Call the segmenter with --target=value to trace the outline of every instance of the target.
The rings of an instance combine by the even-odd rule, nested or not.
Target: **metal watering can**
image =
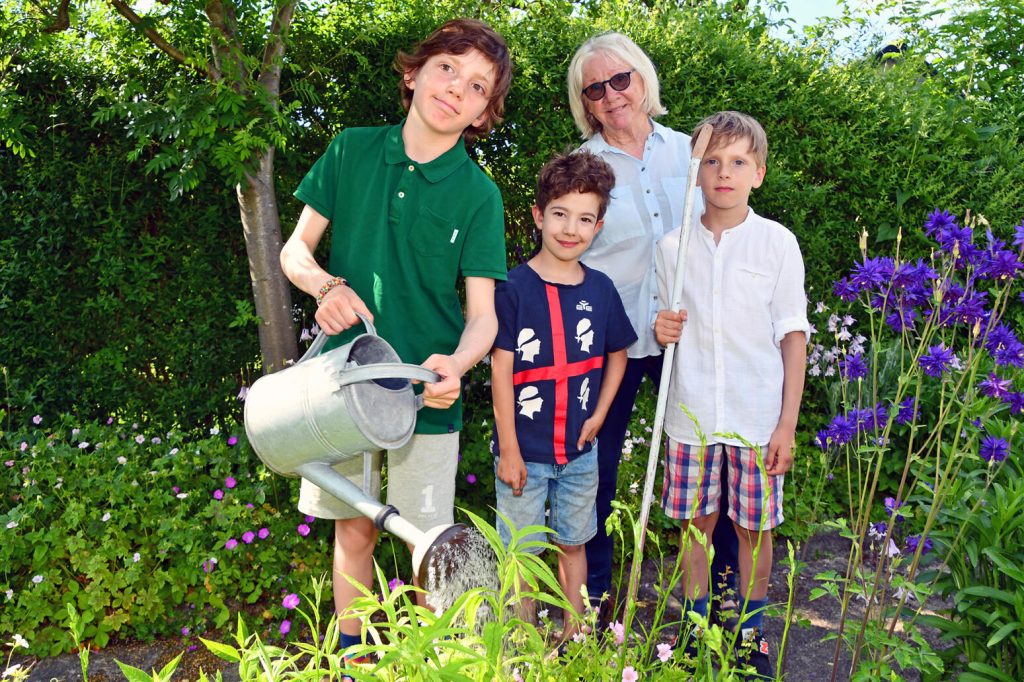
[[[296,365],[258,379],[249,389],[244,408],[244,425],[250,444],[265,465],[276,473],[289,477],[302,476],[373,520],[379,530],[387,530],[413,546],[413,569],[424,586],[450,575],[458,567],[451,565],[471,531],[463,524],[437,526],[424,533],[402,517],[394,506],[381,504],[330,466],[357,456],[364,457],[364,484],[369,481],[370,452],[403,447],[413,435],[417,411],[422,407],[422,397],[415,395],[410,379],[436,383],[441,376],[421,366],[402,363],[393,348],[377,334],[370,320],[360,316],[367,331],[346,345],[320,354],[328,336],[321,332]]]

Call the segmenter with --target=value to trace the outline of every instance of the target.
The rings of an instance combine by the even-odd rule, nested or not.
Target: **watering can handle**
[[[403,363],[375,363],[366,365],[346,368],[338,378],[339,382],[339,388],[350,384],[381,379],[404,379],[417,380],[432,383],[442,380],[439,374],[422,366]]]
[[[297,364],[317,356],[321,351],[328,339],[328,335],[321,330],[302,357],[298,360]],[[370,335],[377,336],[375,328],[371,321],[361,313],[356,313]]]

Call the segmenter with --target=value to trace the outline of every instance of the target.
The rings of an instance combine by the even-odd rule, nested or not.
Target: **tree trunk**
[[[298,358],[296,337],[292,315],[289,283],[281,269],[279,259],[282,246],[280,222],[273,179],[273,171],[275,151],[272,147],[262,155],[258,172],[255,176],[247,175],[247,183],[236,187],[250,270],[250,275],[256,312],[260,319],[259,338],[265,373],[272,373],[285,367],[287,361]]]

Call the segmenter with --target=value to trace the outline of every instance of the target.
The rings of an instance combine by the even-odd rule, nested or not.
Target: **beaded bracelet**
[[[316,303],[318,307],[321,305],[324,298],[333,288],[340,286],[345,286],[349,283],[343,277],[332,277],[321,287],[316,297]]]

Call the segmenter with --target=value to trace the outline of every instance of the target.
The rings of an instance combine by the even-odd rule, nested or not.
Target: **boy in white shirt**
[[[784,473],[792,467],[796,427],[804,381],[808,325],[802,257],[795,236],[782,225],[756,215],[747,205],[750,192],[761,185],[766,171],[767,143],[763,128],[752,117],[736,112],[720,112],[703,120],[694,131],[709,123],[715,128],[696,180],[704,196],[705,210],[688,241],[681,311],[660,310],[654,324],[659,344],[677,343],[668,406],[685,405],[696,416],[696,424],[680,409],[668,409],[665,426],[668,441],[662,506],[668,516],[682,520],[684,536],[690,523],[709,538],[718,517],[722,460],[728,456],[729,513],[739,538],[739,584],[743,641],[754,641],[748,660],[760,677],[772,677],[767,643],[762,634],[762,619],[772,562],[771,530],[783,521],[782,496]],[[707,615],[709,581],[705,548],[693,541],[684,544],[684,609]],[[681,233],[678,229],[659,241],[656,262],[660,301],[669,301]],[[708,441],[702,453],[698,425]],[[746,447],[738,436],[759,448]],[[758,467],[758,457],[763,457],[763,473]],[[754,550],[761,540],[755,563]]]

